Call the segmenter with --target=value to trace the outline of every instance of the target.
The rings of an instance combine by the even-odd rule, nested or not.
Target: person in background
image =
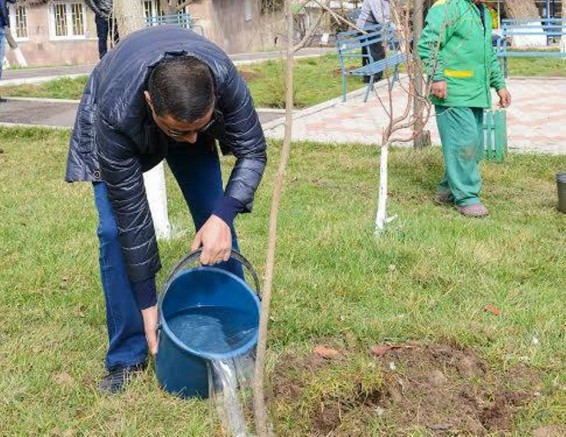
[[[116,23],[114,19],[110,17],[106,17],[96,14],[95,15],[95,22],[97,30],[98,43],[99,59],[101,59],[107,53],[108,49],[108,38],[110,32],[112,39],[114,45],[119,42],[119,36],[118,29]],[[110,31],[110,24],[112,24],[112,31]]]
[[[490,88],[495,88],[499,97],[499,104],[503,109],[511,104],[511,95],[507,90],[497,57],[491,42],[492,19],[481,0],[439,0],[430,9],[426,19],[426,24],[418,44],[418,50],[432,83],[432,102],[435,106],[437,123],[441,139],[446,172],[438,187],[434,202],[454,204],[462,215],[469,217],[488,217],[489,211],[480,201],[481,180],[479,162],[483,156],[483,109],[492,107]]]
[[[0,81],[2,77],[3,62],[4,62],[6,47],[5,32],[5,28],[9,28],[9,13],[7,5],[7,1],[11,3],[15,3],[15,0],[0,0]],[[0,103],[6,102],[6,100],[0,96]]]
[[[389,0],[364,0],[359,17],[356,22],[356,28],[363,30],[377,26],[384,30],[387,24],[390,20],[390,7]],[[374,62],[384,59],[386,55],[385,47],[382,41],[378,41],[362,48],[362,66],[367,65],[370,61],[368,57],[368,52]],[[383,73],[380,72],[374,75],[374,82],[378,81],[382,79]],[[369,83],[371,78],[370,76],[364,76],[364,82]]]
[[[98,387],[102,391],[112,393],[119,391],[133,375],[145,368],[147,353],[155,354],[157,350],[157,319],[156,274],[161,266],[155,233],[142,174],[166,159],[186,201],[197,232],[187,250],[203,249],[199,260],[206,265],[216,264],[243,278],[242,266],[230,257],[232,248],[238,248],[233,221],[238,214],[251,211],[256,190],[262,177],[267,160],[265,138],[247,86],[228,56],[217,46],[193,32],[176,26],[156,26],[130,34],[102,59],[91,74],[79,106],[71,138],[65,181],[88,181],[92,183],[99,222],[98,228],[101,280],[105,298],[109,344],[106,356],[107,373]],[[233,154],[236,160],[224,190],[216,141],[224,154]]]
[[[491,16],[492,26],[492,44],[495,48],[497,46],[499,41],[503,39],[501,30],[499,24],[499,14],[497,9],[497,5],[492,2],[488,2],[486,6]]]
[[[108,52],[108,41],[109,33],[114,46],[119,42],[119,35],[116,21],[113,17],[112,12],[112,0],[88,0],[87,4],[94,13],[95,15],[95,23],[97,32],[99,59],[101,59]]]

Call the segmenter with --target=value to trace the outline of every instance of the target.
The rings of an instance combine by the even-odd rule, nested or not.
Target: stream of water
[[[245,346],[257,333],[258,328],[254,324],[252,318],[248,317],[239,310],[232,308],[215,306],[190,308],[171,318],[168,323],[171,330],[187,347],[203,354],[218,355],[218,359],[207,360],[209,388],[209,397],[214,403],[223,428],[226,435],[237,437],[249,437],[253,435],[248,429],[248,418],[251,418],[252,400],[252,389],[255,363],[253,349],[233,357],[231,353]]]

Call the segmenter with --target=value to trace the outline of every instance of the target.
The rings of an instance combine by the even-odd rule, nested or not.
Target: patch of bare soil
[[[297,409],[296,414],[309,415],[305,419],[310,425],[309,436],[365,436],[368,432],[366,424],[379,418],[388,435],[404,436],[418,429],[432,436],[464,435],[477,436],[504,434],[510,431],[517,411],[534,397],[535,388],[540,382],[540,377],[536,372],[523,366],[514,367],[503,374],[491,371],[487,362],[470,350],[451,345],[437,344],[431,345],[407,344],[380,349],[374,358],[383,378],[383,383],[369,390],[360,383],[358,392],[342,398],[337,393],[323,395],[319,398],[305,400],[302,395],[316,377],[317,373],[339,360],[348,361],[348,353],[341,351],[340,356],[331,359],[313,353],[302,356],[285,356],[280,360],[273,376],[273,395],[280,401],[290,405],[308,402],[306,407]],[[343,375],[356,381],[356,375]]]

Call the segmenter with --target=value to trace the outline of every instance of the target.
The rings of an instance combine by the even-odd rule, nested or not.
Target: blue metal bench
[[[350,76],[369,76],[370,80],[367,86],[364,102],[367,101],[370,92],[373,88],[375,74],[394,68],[394,74],[390,87],[399,79],[399,65],[406,62],[406,57],[399,49],[400,45],[395,36],[391,25],[384,28],[380,26],[376,26],[366,29],[367,34],[361,34],[357,30],[341,32],[337,34],[336,41],[340,64],[342,77],[342,89],[343,101],[346,101],[347,89],[347,78]],[[379,60],[373,60],[369,46],[381,41],[386,49],[386,58]],[[362,65],[364,58],[368,59],[366,65]],[[351,66],[352,60],[356,60],[356,66]],[[364,54],[363,48],[367,48]]]
[[[566,57],[566,53],[558,51],[553,51],[545,49],[541,50],[510,50],[509,46],[509,42],[515,36],[535,36],[544,37],[547,44],[553,39],[559,39],[566,34],[566,23],[560,18],[534,18],[530,19],[506,19],[502,20],[502,28],[503,34],[496,47],[498,57],[502,59],[505,77],[508,77],[508,57]],[[531,23],[538,23],[532,27]]]
[[[205,34],[204,33],[202,26],[196,25],[195,24],[190,14],[184,13],[177,13],[179,14],[165,15],[151,16],[145,18],[145,23],[146,27],[161,25],[177,25],[185,28],[194,30],[198,28],[201,35]]]

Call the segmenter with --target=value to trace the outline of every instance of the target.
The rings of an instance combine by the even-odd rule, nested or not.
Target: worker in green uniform
[[[421,37],[418,43],[418,50],[432,82],[431,101],[435,106],[437,123],[441,139],[445,166],[445,174],[438,187],[435,202],[439,204],[453,203],[464,216],[475,217],[485,217],[490,213],[480,201],[481,178],[479,171],[479,162],[483,155],[482,126],[484,108],[491,108],[491,87],[495,88],[500,99],[499,106],[505,108],[511,104],[511,95],[506,89],[503,75],[491,43],[492,29],[491,15],[481,0],[438,0],[429,10]]]

